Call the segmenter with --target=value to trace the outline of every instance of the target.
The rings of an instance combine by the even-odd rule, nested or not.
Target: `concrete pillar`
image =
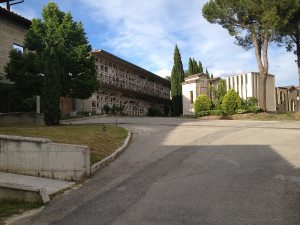
[[[39,114],[40,112],[40,96],[37,95],[36,98],[36,113]]]

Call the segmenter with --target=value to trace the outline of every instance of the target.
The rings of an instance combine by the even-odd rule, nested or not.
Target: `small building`
[[[258,99],[259,99],[259,89],[260,87],[259,82],[259,78],[260,74],[256,72],[250,72],[248,73],[244,73],[227,77],[226,82],[227,90],[232,89],[234,89],[239,95],[242,99],[246,99],[249,97],[254,97]],[[266,110],[269,111],[276,111],[275,90],[275,76],[269,74],[267,77],[266,98]]]
[[[9,54],[12,49],[17,49],[23,52],[24,50],[24,41],[25,35],[31,24],[31,21],[13,12],[7,10],[1,7],[0,8],[0,67],[0,113],[6,112],[10,112],[9,99],[9,93],[10,87],[9,87],[12,83],[4,77],[4,66],[8,63],[9,59]]]
[[[299,100],[300,95],[300,91],[299,87],[291,86],[286,86],[284,87],[277,87],[276,90],[276,108],[278,112],[283,112],[281,113],[288,112],[300,112],[300,98]]]
[[[100,82],[100,89],[98,93],[94,93],[88,100],[76,100],[76,110],[79,112],[91,112],[99,114],[105,113],[104,107],[107,108],[111,108],[115,106],[123,108],[123,113],[128,115],[137,116],[143,116],[147,115],[149,109],[152,108],[158,110],[163,115],[168,114],[166,109],[170,107],[171,102],[170,97],[170,91],[171,85],[170,81],[148,71],[138,66],[124,60],[114,55],[103,50],[95,51],[93,53],[96,58],[96,62],[98,78]]]
[[[206,75],[205,73],[201,73],[197,74],[191,75],[185,78],[183,83],[182,84],[182,97],[183,111],[183,115],[194,115],[194,102],[197,97],[201,94],[204,94],[209,95],[209,80]]]

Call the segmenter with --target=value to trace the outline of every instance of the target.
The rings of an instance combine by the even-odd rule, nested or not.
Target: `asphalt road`
[[[42,212],[23,224],[46,225],[88,225],[92,224],[99,225],[105,224],[116,225],[256,225],[300,225],[300,122],[261,122],[239,121],[205,121],[169,118],[119,118],[118,122],[134,132],[133,138],[129,147],[117,160],[99,171],[81,188],[71,191],[53,200]],[[78,122],[80,123],[114,123],[114,118],[103,118]]]

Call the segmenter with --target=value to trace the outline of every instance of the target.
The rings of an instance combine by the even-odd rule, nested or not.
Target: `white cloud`
[[[171,76],[171,70],[166,69],[162,69],[156,72],[153,72],[156,74],[164,78],[167,76]]]
[[[202,62],[204,67],[216,76],[225,76],[230,74],[253,71],[258,71],[255,56],[253,50],[246,51],[234,44],[234,38],[229,35],[227,31],[218,25],[209,24],[201,15],[201,9],[206,0],[196,0],[187,2],[180,0],[153,0],[149,1],[131,0],[99,0],[57,1],[63,10],[71,10],[74,14],[86,15],[87,18],[85,24],[92,24],[93,29],[88,32],[88,36],[92,37],[93,41],[92,45],[108,50],[115,54],[144,68],[151,71],[157,71],[156,73],[163,77],[169,74],[172,68],[174,47],[177,43],[181,51],[183,62],[186,69],[187,61],[190,56]],[[294,62],[295,58],[292,53],[287,53],[284,48],[280,49],[276,48],[270,48],[270,73],[276,74],[276,81],[278,85],[282,85],[297,84],[297,68]],[[23,15],[28,14],[31,19],[37,12],[27,7],[22,9]],[[49,0],[43,0],[44,4]]]

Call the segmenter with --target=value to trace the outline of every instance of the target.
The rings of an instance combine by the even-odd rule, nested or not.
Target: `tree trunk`
[[[255,33],[255,29],[253,28],[251,29],[250,29],[252,37],[252,39],[255,49],[255,53],[258,66],[260,74],[259,77],[259,94],[258,98],[259,106],[263,108],[264,112],[265,111],[267,110],[266,103],[266,93],[267,95],[266,89],[268,70],[269,66],[268,57],[268,51],[269,37],[268,33],[265,33],[262,37],[263,39],[261,44],[261,37]],[[262,53],[262,46],[263,48],[263,56]]]
[[[297,57],[298,73],[298,77],[299,87],[300,85],[300,37],[298,36],[296,36],[296,53]]]

